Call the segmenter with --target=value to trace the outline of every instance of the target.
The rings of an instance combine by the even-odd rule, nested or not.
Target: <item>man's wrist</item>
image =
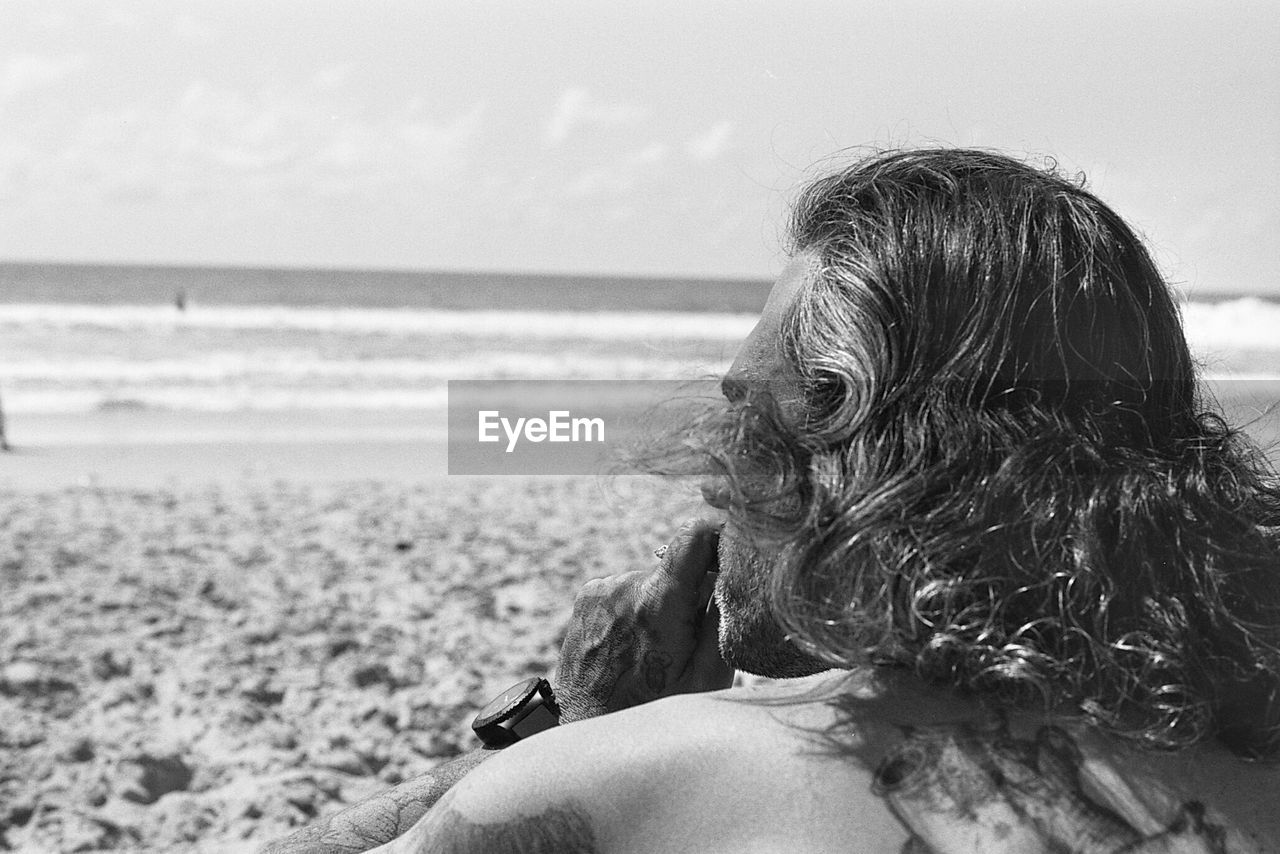
[[[486,748],[499,749],[559,724],[561,719],[561,711],[555,694],[548,680],[543,678],[531,678],[518,683],[491,700],[475,717],[472,728]]]
[[[602,705],[590,701],[590,698],[584,698],[581,693],[568,687],[563,687],[556,682],[552,682],[553,689],[560,709],[560,721],[562,725],[602,715],[608,711]]]

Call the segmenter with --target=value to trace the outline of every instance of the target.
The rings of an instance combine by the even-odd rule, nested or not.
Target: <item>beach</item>
[[[162,850],[243,851],[433,766],[476,745],[468,721],[490,696],[522,678],[550,674],[574,593],[590,577],[651,565],[653,545],[664,542],[697,500],[636,478],[494,478],[403,481],[388,479],[306,484],[250,479],[142,489],[97,484],[42,492],[5,492],[0,537],[5,593],[0,598],[0,757],[0,826],[6,846],[21,851]]]
[[[444,476],[448,470],[443,412],[421,412],[412,410],[235,412],[217,414],[125,410],[68,414],[32,414],[10,417],[10,436],[14,451],[0,458],[0,470],[8,487],[28,492],[97,485],[141,489],[220,482],[271,482],[276,480],[317,484],[372,479],[409,484]]]
[[[535,306],[486,304],[499,289],[327,280],[310,289],[307,278],[244,272],[66,271],[21,279],[0,295],[0,387],[13,452],[0,458],[0,851],[246,851],[473,748],[469,719],[492,696],[524,677],[550,675],[575,591],[588,578],[654,565],[652,553],[687,516],[707,511],[692,488],[626,476],[463,477],[447,474],[448,380],[683,380],[725,370],[763,298],[760,288],[716,287],[672,313],[619,287],[586,297],[580,280],[534,282]],[[1188,307],[1196,355],[1212,380],[1205,387],[1229,415],[1270,448],[1280,442],[1280,344],[1272,339],[1280,307],[1253,299]],[[182,309],[161,300],[176,289],[189,297]]]

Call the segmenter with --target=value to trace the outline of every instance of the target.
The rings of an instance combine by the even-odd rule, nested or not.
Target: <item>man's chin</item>
[[[716,583],[715,596],[720,615],[719,648],[723,660],[735,669],[770,678],[792,678],[811,675],[829,669],[829,665],[805,654],[789,642],[771,613],[763,592],[768,586],[772,563],[730,524],[721,532],[718,554],[720,573]]]
[[[806,654],[787,641],[780,629],[771,619],[744,620],[721,605],[720,614],[719,650],[723,660],[733,668],[753,675],[777,679],[804,677],[827,670],[832,666]]]
[[[788,679],[809,676],[831,669],[832,666],[815,659],[807,657],[797,651],[795,655],[784,654],[776,656],[756,657],[739,660],[726,656],[726,662],[735,669],[752,675],[776,679]]]

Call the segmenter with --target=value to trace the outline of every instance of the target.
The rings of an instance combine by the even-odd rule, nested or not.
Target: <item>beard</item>
[[[793,678],[811,675],[828,669],[832,666],[803,652],[787,639],[784,631],[773,616],[767,598],[774,559],[764,555],[730,524],[723,529],[718,544],[719,569],[714,594],[719,613],[719,650],[724,661],[735,669],[770,678]]]

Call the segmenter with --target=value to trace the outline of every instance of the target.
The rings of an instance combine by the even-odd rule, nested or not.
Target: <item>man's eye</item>
[[[748,395],[749,391],[749,387],[748,383],[741,379],[726,376],[721,382],[721,392],[728,402],[732,404],[740,404],[744,402]]]

